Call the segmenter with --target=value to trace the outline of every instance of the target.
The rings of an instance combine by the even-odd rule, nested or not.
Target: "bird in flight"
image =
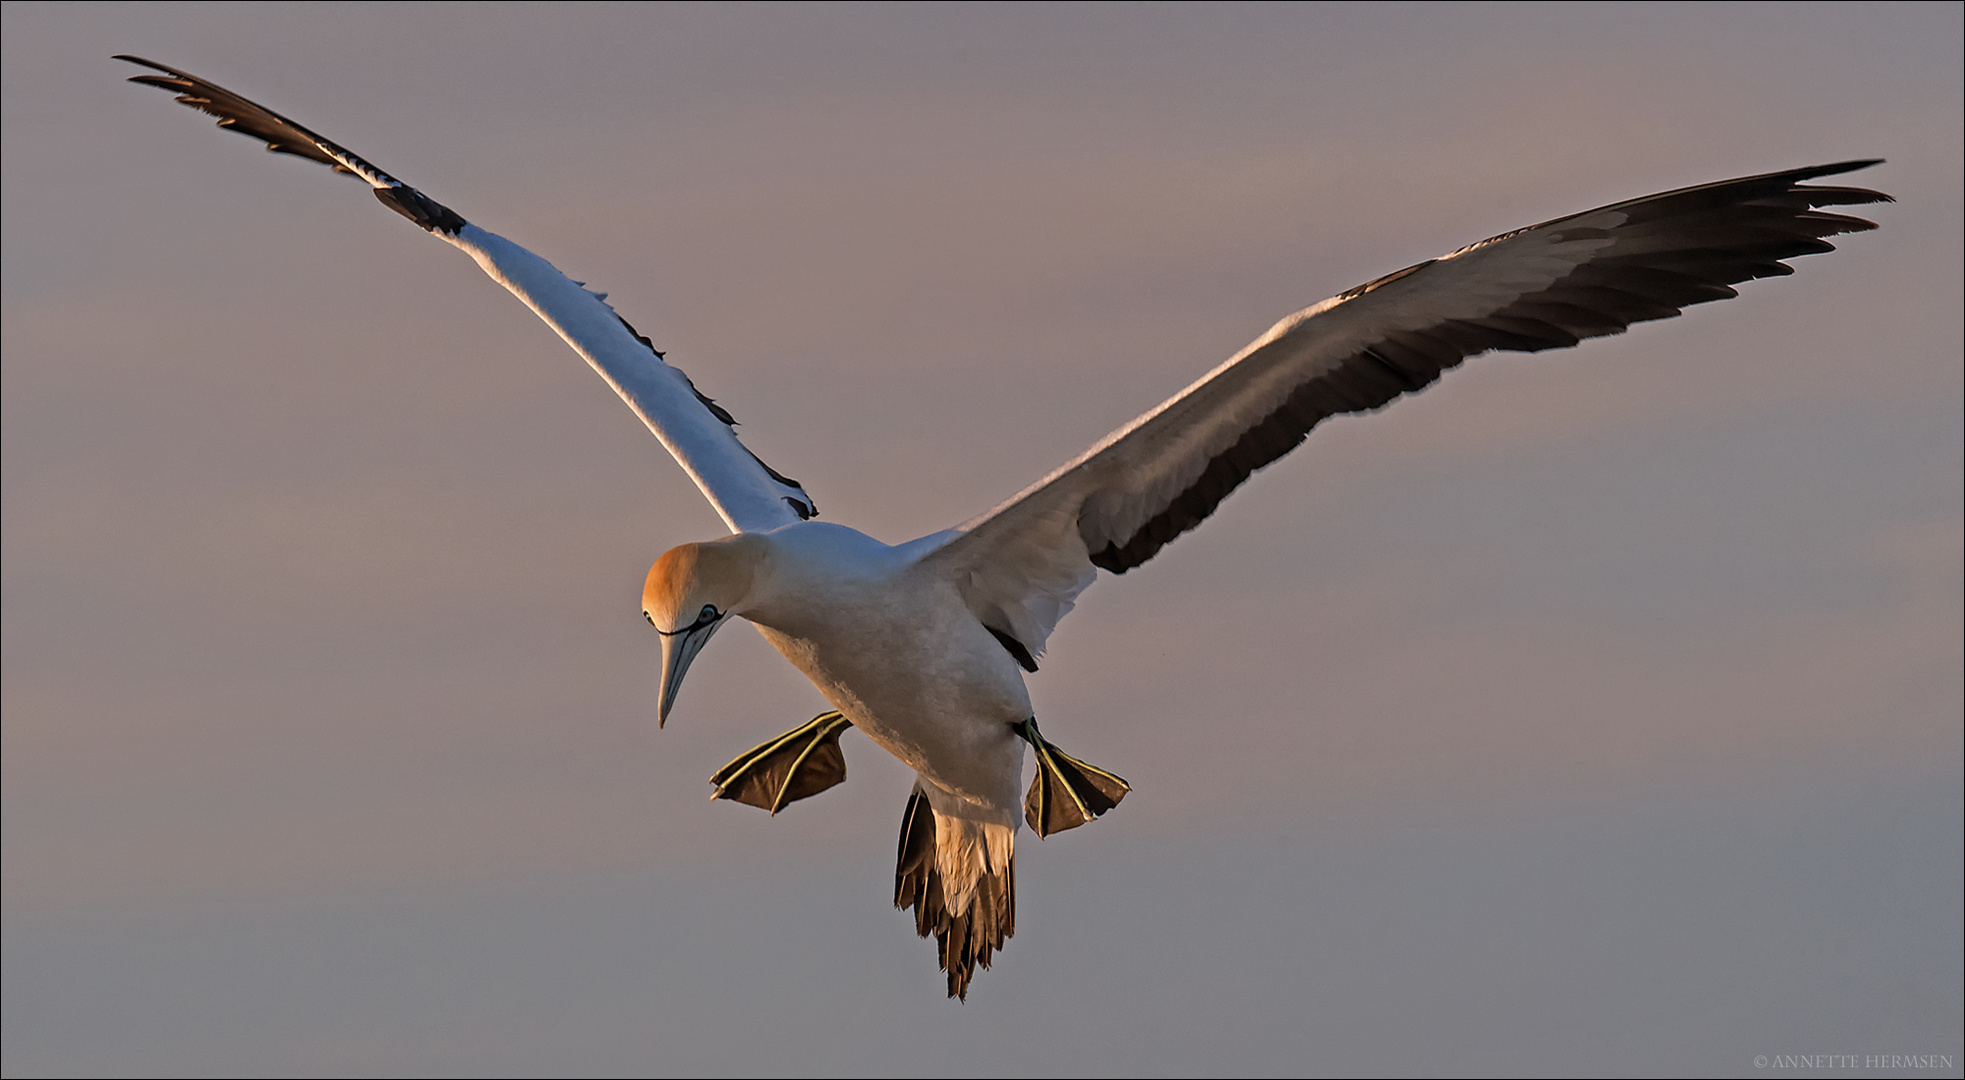
[[[949,996],[965,998],[973,975],[1015,931],[1014,845],[1020,817],[1041,838],[1091,821],[1117,805],[1131,789],[1121,777],[1066,754],[1039,730],[1025,685],[1054,628],[1101,569],[1122,575],[1209,516],[1249,475],[1295,448],[1322,419],[1381,408],[1479,352],[1557,349],[1736,294],[1734,283],[1793,272],[1784,260],[1834,250],[1827,237],[1876,228],[1873,222],[1820,209],[1891,201],[1871,189],[1804,183],[1878,164],[1853,160],[1683,188],[1574,214],[1500,235],[1371,281],[1287,317],[1194,383],[1004,503],[954,528],[893,547],[819,515],[804,486],[767,465],[737,439],[732,418],[604,301],[533,253],[484,229],[310,129],[196,76],[134,56],[117,57],[154,71],[131,78],[216,117],[220,126],[363,180],[386,206],[466,253],[545,321],[614,388],[702,490],[732,535],[671,548],[648,571],[641,605],[661,644],[657,722],[666,722],[691,663],[720,628],[741,616],[808,677],[835,708],[737,758],[713,776],[717,796],[776,811],[845,780],[840,736],[856,727],[918,773],[902,822],[894,903],[913,912],[919,936],[936,938]],[[1037,760],[1033,782],[1018,796],[1026,746]]]

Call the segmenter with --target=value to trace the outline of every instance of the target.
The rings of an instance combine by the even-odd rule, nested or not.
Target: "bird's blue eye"
[[[717,608],[713,605],[705,605],[701,610],[698,618],[705,619],[714,619],[718,617],[719,613]]]

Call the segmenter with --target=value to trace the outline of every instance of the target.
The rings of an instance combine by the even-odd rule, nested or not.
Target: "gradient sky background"
[[[1756,1075],[1754,1054],[1952,1054],[1961,1054],[1961,33],[1959,5],[814,7],[7,5],[4,15],[5,1066],[8,1074],[985,1074],[1634,1073]],[[1090,590],[1031,683],[1047,733],[1136,786],[1107,820],[1020,851],[1020,932],[959,1007],[889,891],[906,770],[849,734],[851,783],[777,817],[706,798],[716,766],[825,705],[754,633],[723,634],[695,667],[667,732],[652,724],[657,644],[638,614],[640,577],[661,550],[721,531],[701,497],[599,379],[471,262],[380,208],[356,183],[228,134],[126,77],[120,51],[187,68],[290,114],[597,287],[741,420],[750,446],[812,490],[826,516],[895,543],[969,518],[1173,392],[1289,312],[1371,277],[1518,225],[1670,187],[1850,157],[1891,159],[1854,179],[1897,195],[1873,232],[1730,301],[1571,352],[1483,357],[1380,416],[1331,422],[1150,565]]]

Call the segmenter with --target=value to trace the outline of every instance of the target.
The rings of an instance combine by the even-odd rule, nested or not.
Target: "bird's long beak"
[[[696,656],[725,620],[718,619],[702,626],[672,634],[663,634],[661,638],[663,671],[658,698],[658,727],[664,726],[687,670]]]

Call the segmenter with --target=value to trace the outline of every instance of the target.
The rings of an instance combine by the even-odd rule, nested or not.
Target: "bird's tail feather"
[[[1014,863],[1014,826],[936,812],[927,794],[918,784],[909,800],[902,825],[896,879],[895,906],[914,909],[918,935],[936,937],[942,969],[947,972],[949,996],[966,1000],[967,988],[977,966],[988,968],[993,954],[1014,932],[1015,906]]]

